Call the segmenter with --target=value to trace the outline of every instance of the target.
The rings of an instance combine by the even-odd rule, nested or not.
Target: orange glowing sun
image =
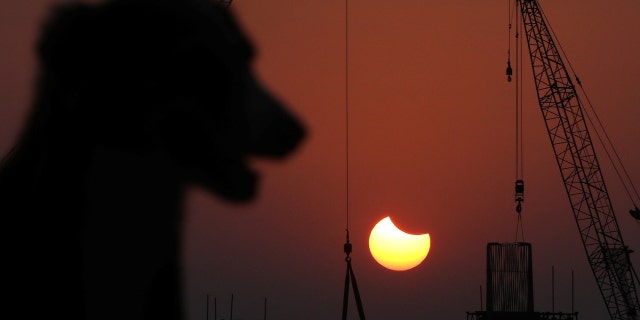
[[[374,259],[381,265],[386,268],[397,271],[403,271],[408,270],[417,266],[426,258],[430,248],[430,238],[429,234],[414,235],[403,232],[395,226],[389,216],[378,222],[371,231],[369,239],[369,245],[370,251]]]

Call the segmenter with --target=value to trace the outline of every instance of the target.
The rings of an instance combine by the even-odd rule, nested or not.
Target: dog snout
[[[251,153],[259,156],[263,156],[273,158],[281,158],[286,156],[295,150],[301,143],[306,135],[306,131],[300,120],[288,111],[285,106],[281,103],[259,84],[255,79],[251,79],[250,91],[247,96],[250,101],[246,101],[251,108],[258,109],[248,114],[252,115],[249,120],[250,124],[250,137]]]

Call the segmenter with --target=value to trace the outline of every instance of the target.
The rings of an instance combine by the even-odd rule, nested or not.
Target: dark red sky
[[[480,309],[479,286],[485,283],[485,243],[515,241],[516,217],[513,200],[514,166],[514,88],[505,78],[507,43],[507,1],[438,0],[370,1],[349,0],[349,33],[350,223],[354,266],[368,319],[464,319],[466,312]],[[284,163],[255,162],[264,173],[261,195],[252,205],[230,205],[197,189],[190,191],[186,221],[185,267],[190,319],[205,319],[206,295],[218,298],[218,316],[228,315],[229,295],[235,294],[234,319],[262,319],[263,299],[267,296],[269,319],[335,319],[340,317],[345,266],[343,248],[346,213],[345,170],[345,1],[234,0],[232,7],[259,50],[255,68],[265,83],[304,120],[312,134],[296,155]],[[541,4],[635,182],[640,186],[640,148],[640,91],[637,84],[640,79],[640,3],[636,1],[546,0]],[[556,310],[570,311],[570,272],[575,269],[576,307],[582,320],[604,319],[607,315],[584,254],[537,103],[529,69],[525,69],[525,166],[526,198],[523,215],[525,240],[533,244],[536,311],[551,311],[551,265],[556,267]],[[35,67],[31,50],[40,19],[52,1],[3,1],[0,5],[0,151],[3,155],[14,141],[31,98],[31,83]],[[424,264],[407,272],[388,271],[377,264],[367,250],[368,232],[378,220],[389,214],[406,231],[431,234],[432,249]],[[626,244],[640,251],[640,225],[627,214],[630,204],[612,172],[604,171]],[[640,266],[639,253],[631,256],[637,270]]]

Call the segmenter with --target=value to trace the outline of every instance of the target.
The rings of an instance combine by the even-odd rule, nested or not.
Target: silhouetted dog
[[[9,298],[5,315],[16,311],[16,318],[112,319],[179,319],[181,315],[180,266],[181,213],[184,185],[197,182],[227,199],[242,201],[252,198],[257,184],[256,175],[246,165],[249,156],[284,157],[298,145],[304,134],[302,126],[262,89],[251,73],[252,48],[227,10],[206,0],[116,0],[98,5],[72,4],[58,7],[45,27],[38,45],[40,71],[34,107],[20,139],[4,160],[0,172],[0,207],[5,223],[5,235],[10,235],[3,259],[6,275],[2,285]]]

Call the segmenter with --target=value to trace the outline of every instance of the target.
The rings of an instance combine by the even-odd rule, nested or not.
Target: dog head
[[[303,126],[259,84],[251,69],[253,49],[229,11],[211,0],[115,0],[99,5],[74,4],[60,7],[46,26],[39,45],[41,68],[39,103],[42,112],[51,114],[68,131],[81,137],[84,145],[104,145],[133,152],[163,154],[186,172],[190,180],[205,185],[224,197],[235,200],[250,199],[256,191],[256,175],[246,164],[250,156],[283,157],[292,152],[304,136]]]

